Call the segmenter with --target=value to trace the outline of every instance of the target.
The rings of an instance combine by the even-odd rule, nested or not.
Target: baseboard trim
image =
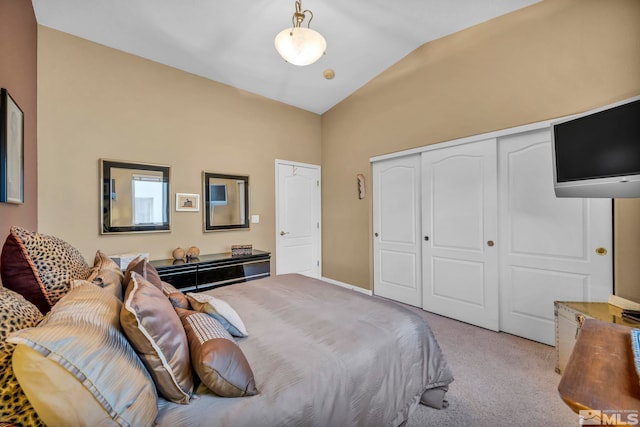
[[[321,280],[331,284],[335,285],[352,290],[358,292],[362,293],[369,296],[373,296],[373,294],[371,290],[369,290],[362,288],[358,286],[352,285],[332,279],[322,276]]]

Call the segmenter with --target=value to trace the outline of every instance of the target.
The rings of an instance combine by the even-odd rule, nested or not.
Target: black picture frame
[[[7,203],[20,204],[24,203],[24,114],[22,110],[11,96],[6,88],[0,88],[0,202]]]

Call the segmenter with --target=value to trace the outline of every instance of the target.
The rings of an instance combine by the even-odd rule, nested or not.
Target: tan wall
[[[12,204],[0,203],[0,245],[2,244],[11,226],[16,225],[31,229],[37,229],[38,200],[37,187],[37,25],[31,1],[0,0],[0,86],[6,89],[24,113],[24,204]]]
[[[371,172],[369,157],[550,119],[586,110],[640,94],[640,0],[555,0],[545,1],[422,46],[322,116],[323,145],[322,152],[323,182],[323,274],[329,278],[372,289],[371,192]],[[616,270],[620,278],[637,265],[640,258],[638,251],[640,206],[618,204],[619,215],[626,218],[615,234],[636,242],[634,256],[628,252],[633,245],[616,245]],[[358,201],[356,183],[358,172],[366,175],[368,197]],[[625,283],[640,290],[640,279],[636,274],[635,283]]]
[[[38,54],[39,126],[39,232],[58,236],[79,248],[85,257],[92,260],[97,248],[108,254],[139,251],[150,253],[152,259],[168,258],[175,247],[199,246],[202,254],[229,251],[232,244],[252,243],[255,248],[274,252],[275,248],[275,158],[318,164],[321,160],[321,121],[320,116],[251,94],[44,27],[40,25]],[[100,236],[99,231],[99,158],[171,165],[171,232]],[[260,215],[260,223],[251,225],[251,230],[203,233],[203,212],[175,212],[175,193],[202,193],[202,171],[250,175],[250,213]]]

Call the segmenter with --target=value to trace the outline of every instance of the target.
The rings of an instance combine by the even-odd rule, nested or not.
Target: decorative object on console
[[[4,87],[0,91],[0,202],[13,203],[19,204],[24,203],[24,116],[22,111]]]
[[[69,291],[71,279],[87,279],[91,273],[91,268],[78,250],[63,240],[56,237],[29,231],[17,226],[13,226],[4,244],[0,258],[0,273],[3,286],[18,292],[35,305],[43,314],[47,313],[56,302]]]
[[[200,211],[200,194],[182,193],[176,193],[176,211],[187,211],[196,212]]]
[[[240,348],[229,333],[220,322],[205,313],[177,308],[176,312],[181,320],[188,339],[192,366],[201,381],[212,391],[216,394],[223,397],[239,397],[255,395],[257,392],[254,376],[248,361]]]
[[[253,251],[252,244],[244,244],[242,245],[232,245],[231,250],[231,252],[232,256],[236,256],[251,255]]]
[[[198,258],[200,254],[200,249],[196,246],[193,246],[189,247],[186,253],[186,255],[188,259],[194,258]]]
[[[186,252],[183,248],[179,247],[178,247],[173,250],[172,255],[175,260],[181,260],[185,258]]]
[[[303,66],[312,64],[318,60],[326,51],[326,41],[322,35],[314,30],[310,29],[310,24],[313,18],[313,13],[309,10],[302,10],[301,4],[301,0],[295,0],[295,11],[292,17],[293,28],[288,28],[280,32],[276,37],[274,42],[277,51],[286,61],[294,65]],[[307,29],[301,26],[305,19],[307,13],[311,16],[307,24]]]

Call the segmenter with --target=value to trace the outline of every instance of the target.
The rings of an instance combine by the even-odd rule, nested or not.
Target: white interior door
[[[499,165],[501,236],[500,254],[501,330],[550,345],[554,345],[554,301],[606,301],[612,291],[612,216],[611,199],[556,198],[553,189],[550,133],[548,129],[505,137],[499,140]],[[596,248],[606,248],[607,254],[598,255]]]
[[[321,235],[320,214],[321,210],[320,199],[320,166],[277,160],[276,165],[276,274],[298,273],[317,278],[321,278]]]
[[[496,139],[429,151],[422,153],[422,208],[423,298],[423,309],[496,331],[499,326],[498,266],[497,229],[497,186]]]
[[[374,294],[411,305],[420,307],[422,298],[420,242],[420,155],[415,155],[373,163],[373,181],[374,273]]]

